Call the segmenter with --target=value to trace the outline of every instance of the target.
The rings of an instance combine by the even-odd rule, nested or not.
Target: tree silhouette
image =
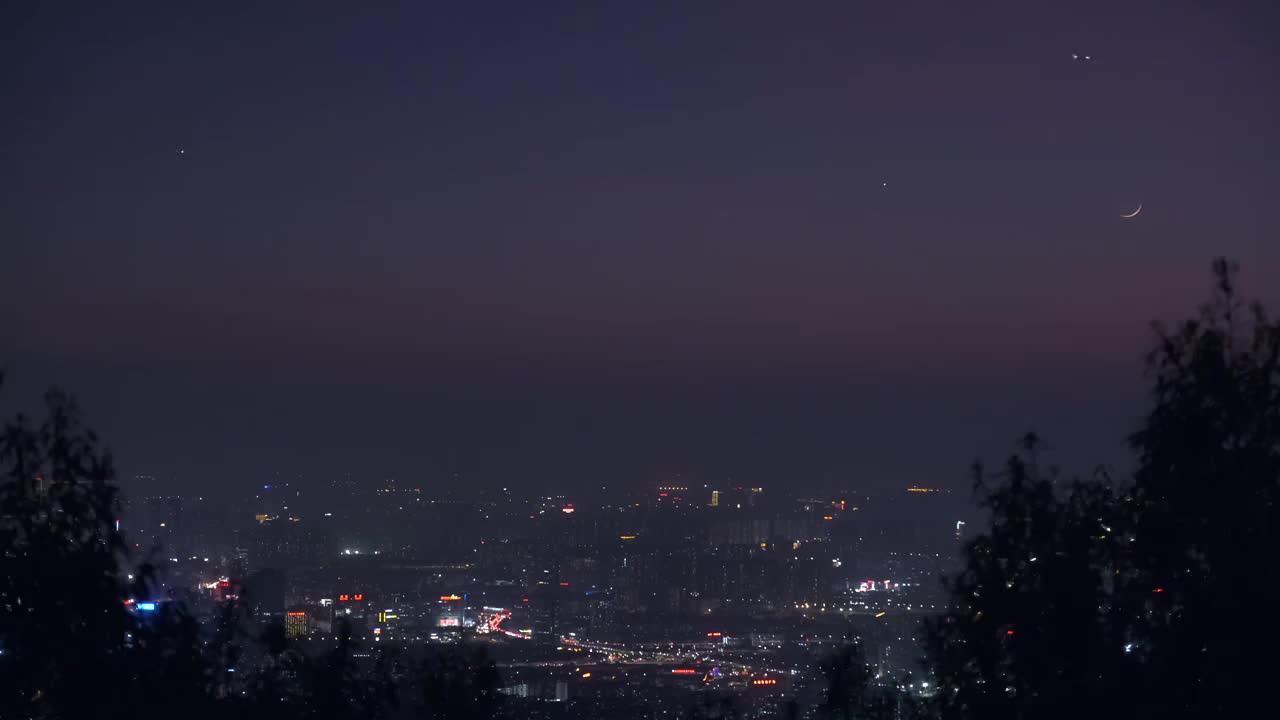
[[[1263,698],[1280,632],[1275,623],[1246,621],[1280,590],[1280,570],[1268,558],[1280,545],[1280,331],[1257,303],[1246,307],[1236,292],[1236,267],[1220,259],[1214,263],[1214,295],[1198,316],[1169,331],[1157,325],[1158,343],[1148,360],[1153,406],[1130,441],[1137,460],[1133,485],[1117,489],[1103,478],[1066,482],[1038,467],[1038,442],[1030,436],[993,485],[980,468],[976,471],[978,499],[991,515],[991,528],[965,546],[965,569],[950,582],[951,606],[947,615],[926,625],[929,666],[940,689],[935,707],[946,718],[1063,718],[1084,715],[1174,717],[1245,717]]]
[[[125,606],[130,590],[119,570],[125,548],[115,528],[117,500],[110,454],[98,448],[97,437],[81,427],[78,408],[65,394],[55,390],[46,394],[47,417],[37,425],[21,415],[6,425],[0,439],[0,659],[0,717],[89,717],[106,707],[126,708],[131,685],[129,674],[130,637],[142,630]]]
[[[889,720],[912,717],[915,711],[915,705],[902,689],[903,683],[887,680],[883,683],[878,683],[861,647],[853,638],[847,638],[845,643],[820,662],[819,669],[826,684],[826,694],[819,708],[820,716],[834,720]]]
[[[497,717],[501,709],[500,676],[496,665],[482,646],[447,646],[428,655],[422,664],[421,673],[422,702],[419,716],[433,720],[465,719],[480,720]]]
[[[268,623],[259,633],[248,630],[252,624],[243,603],[228,603],[204,629],[183,603],[162,593],[152,564],[130,567],[128,549],[117,530],[118,496],[110,453],[100,448],[96,435],[82,426],[78,407],[64,392],[53,390],[46,395],[47,418],[36,424],[21,414],[0,433],[0,645],[0,718],[60,718],[221,717],[231,712],[252,718],[385,718],[398,703],[388,654],[380,651],[364,665],[354,656],[355,644],[345,623],[339,627],[337,646],[313,658],[288,643],[280,623]],[[156,602],[156,610],[147,614],[131,612],[142,599]],[[481,669],[477,686],[490,687],[487,673],[496,673],[491,664]]]
[[[157,610],[146,618],[130,639],[131,645],[128,655],[130,681],[134,684],[132,703],[134,716],[201,718],[214,718],[220,715],[220,697],[224,697],[222,679],[213,655],[217,650],[216,645],[208,644],[197,621],[180,601],[157,604]]]
[[[287,720],[307,717],[310,712],[303,686],[304,679],[310,677],[307,658],[287,639],[284,624],[277,619],[266,623],[256,637],[252,637],[246,649],[232,639],[227,644],[233,648],[233,658],[227,661],[233,663],[242,656],[252,670],[242,682],[241,711],[254,719]],[[242,617],[230,617],[223,620],[224,631],[231,637],[243,637],[249,633],[245,630],[246,622]],[[224,614],[243,612],[246,606],[229,602]]]
[[[156,611],[143,617],[129,612],[130,604],[138,599],[165,600],[156,594],[155,569],[147,563],[127,571],[128,549],[115,528],[118,506],[111,455],[100,448],[96,436],[82,426],[78,407],[66,394],[54,389],[46,395],[47,417],[37,425],[21,415],[6,426],[0,439],[0,613],[0,716],[45,718],[118,717],[171,713],[193,718],[212,717],[217,686],[196,621],[181,603],[158,602]]]
[[[334,648],[318,657],[301,662],[298,671],[304,708],[303,717],[319,720],[374,720],[387,717],[397,703],[394,684],[390,675],[387,655],[375,652],[374,665],[364,668],[360,668],[354,655],[357,646],[351,635],[350,624],[343,619],[337,627],[337,643]]]
[[[737,720],[743,716],[734,700],[733,695],[723,692],[702,691],[698,693],[685,716],[690,720]]]
[[[1110,644],[1111,595],[1121,527],[1117,501],[1108,482],[1100,479],[1063,481],[1054,470],[1042,470],[1038,460],[1040,441],[1028,434],[994,485],[981,466],[975,466],[975,492],[981,506],[990,513],[990,529],[965,545],[965,569],[950,581],[951,606],[945,616],[926,622],[926,647],[934,679],[939,685],[936,706],[943,718],[1063,718],[1098,712],[1098,704],[1111,697],[1107,670],[1123,662],[1120,648]]]
[[[1131,443],[1138,457],[1134,492],[1137,510],[1134,526],[1133,566],[1127,578],[1125,601],[1134,610],[1134,649],[1144,662],[1144,686],[1152,712],[1168,717],[1241,716],[1262,699],[1268,686],[1280,632],[1274,621],[1248,621],[1280,592],[1280,570],[1270,557],[1280,546],[1280,325],[1269,319],[1260,304],[1244,305],[1236,289],[1237,267],[1221,259],[1214,263],[1215,293],[1197,317],[1170,331],[1157,325],[1159,343],[1148,359],[1154,405]]]

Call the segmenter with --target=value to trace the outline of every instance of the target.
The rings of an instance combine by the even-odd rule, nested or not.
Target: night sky
[[[273,474],[404,478],[434,489],[491,485],[555,489],[669,480],[870,489],[925,483],[963,487],[973,457],[998,458],[1024,429],[1038,428],[1067,468],[1124,462],[1123,438],[1143,409],[1142,359],[1152,318],[1180,318],[1206,297],[1213,256],[1239,259],[1247,292],[1280,303],[1280,99],[1280,18],[1273,2],[1232,0],[893,2],[301,3],[14,3],[5,6],[0,41],[0,364],[9,370],[0,408],[34,408],[40,389],[54,382],[75,392],[126,473],[164,476],[181,493],[242,487]]]

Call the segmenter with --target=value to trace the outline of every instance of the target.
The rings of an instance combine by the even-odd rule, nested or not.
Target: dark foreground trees
[[[1173,329],[1157,328],[1158,342],[1149,359],[1153,406],[1130,441],[1137,457],[1133,483],[1114,484],[1105,478],[1067,481],[1038,465],[1035,442],[1028,442],[995,479],[979,471],[978,498],[991,514],[991,528],[965,547],[966,569],[952,581],[951,612],[926,627],[929,666],[941,688],[934,709],[947,718],[1165,717],[1258,717],[1273,673],[1280,629],[1267,615],[1280,587],[1280,567],[1272,559],[1280,544],[1280,328],[1258,305],[1246,306],[1237,294],[1235,268],[1222,260],[1214,264],[1214,293],[1197,317]]]
[[[120,571],[126,548],[115,528],[117,501],[110,455],[99,447],[96,437],[81,426],[78,409],[68,397],[56,390],[47,395],[48,415],[39,425],[22,416],[7,425],[0,436],[0,615],[0,717],[122,717],[150,713],[171,704],[187,707],[189,715],[199,717],[208,709],[211,689],[193,621],[175,606],[157,613],[144,624],[127,610],[126,600],[148,594],[152,569],[144,565],[130,575]]]
[[[0,432],[0,718],[223,718],[230,714],[286,720],[293,718],[380,718],[394,705],[386,666],[357,668],[348,634],[329,652],[311,658],[288,646],[281,632],[251,630],[243,608],[231,605],[212,627],[203,629],[180,602],[157,602],[155,611],[142,616],[130,610],[143,600],[167,600],[148,563],[133,565],[115,524],[119,509],[111,457],[82,425],[78,408],[65,394],[52,390],[46,397],[47,417],[38,423],[20,415]]]
[[[831,720],[909,720],[920,716],[921,710],[917,702],[905,688],[910,682],[909,678],[878,680],[861,647],[855,638],[846,638],[846,642],[820,662],[819,669],[825,682],[826,693],[818,708],[820,717]]]
[[[1237,295],[1235,267],[1221,260],[1215,264],[1216,293],[1197,318],[1160,334],[1160,343],[1150,359],[1155,404],[1141,429],[1130,440],[1139,458],[1133,495],[1137,504],[1127,602],[1136,612],[1134,652],[1144,663],[1143,688],[1152,698],[1151,711],[1165,716],[1242,717],[1258,709],[1274,676],[1280,627],[1267,616],[1280,588],[1280,567],[1273,558],[1280,547],[1280,326],[1257,304],[1246,306]]]
[[[953,605],[945,616],[926,622],[927,646],[935,682],[940,686],[937,708],[944,718],[1068,718],[1097,713],[1097,705],[1111,699],[1113,689],[1107,686],[1124,654],[1112,638],[1109,625],[1115,561],[1122,544],[1117,500],[1106,481],[1065,480],[1038,463],[1039,441],[1032,435],[1023,440],[1021,453],[1011,458],[994,479],[980,467],[974,470],[979,502],[991,515],[991,528],[964,547],[965,570],[949,581]]]
[[[111,456],[99,446],[96,436],[81,425],[79,409],[65,394],[53,390],[46,396],[47,416],[38,423],[20,415],[0,433],[0,718],[214,717],[223,687],[209,654],[218,646],[205,641],[197,624],[180,603],[164,603],[144,620],[129,610],[131,601],[155,599],[154,569],[147,564],[127,566],[127,549],[116,529],[117,499]]]
[[[420,672],[421,695],[420,716],[428,720],[447,720],[451,718],[492,718],[497,716],[501,707],[500,678],[496,664],[482,647],[464,647],[448,647],[440,652],[429,654],[422,664]]]

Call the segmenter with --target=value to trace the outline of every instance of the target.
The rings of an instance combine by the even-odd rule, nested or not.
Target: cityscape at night
[[[940,577],[957,566],[969,504],[946,489],[908,487],[873,495],[847,491],[815,497],[759,487],[661,484],[651,488],[564,496],[523,495],[511,489],[441,496],[394,479],[337,478],[327,482],[275,477],[228,503],[170,494],[132,498],[124,503],[120,530],[143,556],[158,553],[164,564],[162,602],[182,602],[207,623],[229,602],[246,602],[254,623],[282,622],[288,636],[303,647],[332,644],[339,623],[368,648],[395,648],[407,657],[437,644],[481,643],[499,666],[509,711],[520,717],[578,717],[680,714],[707,692],[731,694],[751,716],[774,717],[795,697],[817,698],[822,689],[811,671],[824,655],[856,635],[877,677],[927,698],[928,681],[920,679],[918,621],[946,607]],[[138,480],[163,486],[161,477]]]
[[[15,0],[0,8],[0,708],[0,720],[1245,720],[1270,717],[1280,629],[1265,613],[1280,580],[1280,34],[1280,0],[517,1]]]

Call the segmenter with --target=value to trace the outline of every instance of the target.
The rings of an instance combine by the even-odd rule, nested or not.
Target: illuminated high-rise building
[[[285,626],[286,636],[291,639],[299,639],[307,637],[310,632],[310,617],[306,611],[298,610],[291,610],[286,613],[285,622]]]

